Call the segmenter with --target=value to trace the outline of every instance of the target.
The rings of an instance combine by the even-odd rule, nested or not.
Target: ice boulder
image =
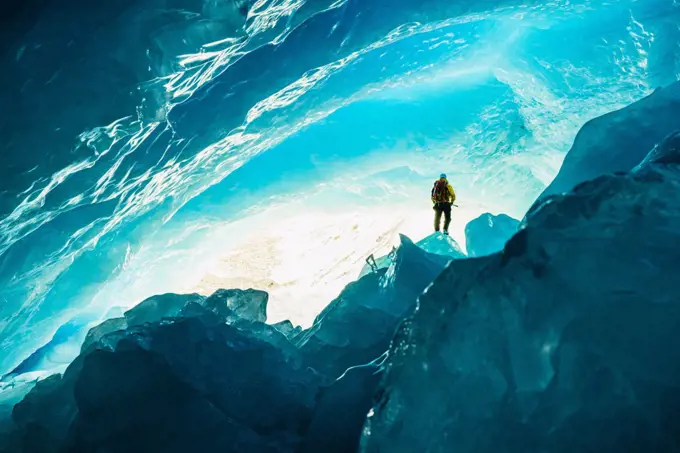
[[[465,228],[466,246],[469,256],[483,256],[492,254],[502,250],[506,243],[518,230],[520,223],[519,221],[505,214],[494,215],[489,213],[485,213],[469,222]]]
[[[8,374],[3,377],[2,381],[9,381],[21,375],[37,372],[60,372],[82,351],[109,333],[145,323],[159,321],[164,318],[171,318],[187,314],[185,308],[193,303],[209,309],[223,318],[225,322],[235,323],[248,322],[266,322],[267,292],[255,290],[220,289],[209,297],[193,294],[170,294],[156,295],[148,298],[124,313],[120,307],[114,307],[106,313],[106,320],[98,325],[88,329],[93,323],[89,316],[79,316],[62,325],[48,343],[35,351]]]
[[[176,317],[188,303],[192,302],[201,303],[205,300],[205,297],[198,294],[187,294],[189,295],[168,293],[169,294],[156,295],[148,298],[124,313],[127,325],[131,327],[149,322],[154,322],[167,317]]]
[[[10,452],[70,452],[105,451],[146,452],[153,451],[180,452],[194,451],[211,452],[293,452],[299,449],[310,422],[321,377],[269,343],[224,322],[218,315],[204,308],[202,316],[198,314],[199,306],[194,304],[193,316],[146,323],[107,335],[77,358],[62,377],[58,375],[39,383],[14,410],[13,421],[16,427],[0,450]]]
[[[266,312],[269,295],[265,291],[250,289],[246,290],[232,289],[219,289],[204,301],[202,305],[212,310],[218,310],[225,306],[241,319],[257,322],[266,322],[267,317]]]
[[[175,294],[171,293],[149,297],[128,311],[124,315],[128,326],[140,325],[146,322],[154,322],[165,318],[178,317],[187,306],[193,303],[197,304],[211,311],[227,320],[243,320],[257,322],[265,322],[268,294],[263,291],[251,289],[246,290],[232,289],[219,289],[208,297],[197,294]]]
[[[309,365],[318,371],[332,378],[338,377],[348,368],[370,362],[385,352],[389,345],[397,324],[414,308],[417,297],[444,268],[450,259],[446,257],[425,252],[405,236],[401,236],[401,243],[389,268],[368,274],[350,285],[317,316],[311,328],[300,334],[296,341]]]
[[[457,242],[450,236],[439,233],[434,233],[427,237],[416,243],[417,246],[429,253],[445,256],[454,259],[459,259],[466,258],[466,254],[461,249]]]
[[[302,328],[299,326],[294,326],[290,320],[285,320],[271,325],[287,337],[287,338],[292,339],[302,332]]]
[[[388,305],[382,305],[382,309],[388,311],[401,318],[404,314],[412,309],[418,296],[443,270],[451,260],[451,256],[431,253],[427,252],[415,244],[405,235],[400,235],[401,242],[396,255],[383,280],[383,285],[388,291],[390,297],[386,301]]]
[[[391,337],[398,321],[395,316],[378,308],[372,304],[387,297],[380,284],[385,271],[369,274],[358,281],[349,284],[336,299],[329,304],[317,317],[311,327],[303,332],[296,338],[296,342],[306,361],[307,365],[332,379],[338,378],[350,367],[370,362],[380,355],[387,349]]]
[[[392,343],[380,395],[364,429],[361,452],[492,452],[679,451],[680,429],[677,415],[680,401],[680,299],[676,277],[680,261],[680,158],[674,139],[662,144],[648,163],[629,173],[603,176],[580,185],[567,194],[551,197],[528,212],[524,228],[509,241],[502,252],[491,256],[452,262],[421,298],[414,316],[402,324]]]
[[[106,335],[113,332],[126,329],[128,326],[127,320],[124,316],[119,318],[114,318],[108,319],[89,330],[81,347],[81,351],[85,351],[89,346],[97,342]]]
[[[434,233],[415,243],[415,245],[428,253],[447,257],[450,259],[461,259],[467,256],[456,241],[448,235],[444,235],[441,233]],[[374,263],[375,269],[372,269],[367,259],[367,263],[363,268],[359,277],[360,278],[372,271],[388,268],[395,258],[397,249],[396,246],[390,254],[377,258]],[[400,236],[401,242],[403,242],[403,236]],[[408,242],[412,242],[409,238]]]
[[[680,129],[680,82],[676,82],[666,87],[657,89],[654,93],[622,109],[594,119],[585,124],[578,134],[572,147],[568,153],[557,176],[540,197],[568,191],[578,184],[601,175],[630,170],[641,162],[650,150],[669,134]]]

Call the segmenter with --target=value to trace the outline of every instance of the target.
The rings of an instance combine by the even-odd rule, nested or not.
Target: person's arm
[[[456,195],[454,190],[450,184],[448,184],[448,190],[450,194],[451,198],[451,203],[455,203],[456,199]]]

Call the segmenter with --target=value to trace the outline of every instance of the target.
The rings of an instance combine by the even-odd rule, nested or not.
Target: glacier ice
[[[677,134],[660,143],[644,164],[630,172],[603,176],[581,184],[567,194],[550,196],[530,210],[521,229],[498,254],[470,260],[453,261],[421,298],[414,316],[402,324],[393,341],[380,395],[364,430],[361,452],[410,452],[422,450],[431,452],[552,451],[674,451],[678,449],[676,406],[680,400],[680,358],[677,331],[680,326],[677,284],[673,278],[680,260],[680,223],[680,173]]]
[[[359,364],[368,363],[378,358],[388,347],[395,329],[404,315],[413,309],[417,296],[444,268],[450,259],[444,256],[428,253],[414,244],[409,238],[402,236],[401,242],[389,267],[367,275],[346,287],[344,291],[319,314],[311,328],[301,333],[295,340],[310,366],[327,375],[336,378],[343,374],[346,369]]]
[[[165,317],[110,333],[84,351],[61,377],[57,375],[40,382],[14,410],[13,420],[17,428],[11,433],[8,451],[90,451],[104,448],[113,451],[156,451],[162,447],[165,451],[291,451],[310,416],[317,387],[322,377],[309,368],[303,368],[295,349],[281,349],[245,330],[225,323],[226,319],[195,302],[190,296],[174,298],[186,302],[185,308],[192,307],[191,313],[173,318]]]
[[[4,139],[1,145],[7,171],[3,176],[4,189],[0,195],[0,215],[4,216],[13,209],[12,191],[21,192],[27,172],[32,170],[38,178],[49,178],[54,171],[91,154],[85,145],[73,147],[75,138],[84,132],[138,112],[149,122],[161,118],[167,101],[163,86],[153,79],[171,75],[177,71],[176,56],[197,51],[204,44],[231,36],[242,35],[246,18],[236,5],[250,3],[229,1],[219,3],[190,0],[177,2],[176,7],[157,8],[154,1],[101,1],[94,7],[84,7],[81,1],[72,0],[56,3],[45,1],[16,1],[12,0],[3,13],[1,62],[3,69],[3,89],[0,107],[4,121],[0,126]],[[51,152],[49,162],[42,160],[43,154],[35,151],[48,146],[60,152]]]
[[[317,319],[311,328],[303,332],[289,323],[265,324],[267,293],[255,290],[218,290],[212,296],[165,294],[148,298],[117,318],[112,318],[89,330],[80,354],[64,373],[40,381],[14,409],[10,421],[0,416],[0,450],[11,452],[119,451],[134,452],[163,451],[306,452],[343,452],[357,450],[367,410],[372,406],[374,391],[381,377],[381,363],[399,321],[414,308],[417,296],[451,259],[426,252],[404,236],[390,268],[377,271],[348,286]]]
[[[460,259],[466,257],[465,253],[461,249],[458,243],[451,236],[440,234],[431,234],[416,243],[417,247],[431,254],[445,256],[451,259]],[[363,267],[359,277],[362,277],[370,272],[380,269],[384,269],[389,268],[391,264],[396,258],[397,247],[394,247],[390,254],[376,258],[372,255],[366,260],[366,264]],[[405,240],[409,242],[411,240],[402,236],[400,239],[403,246]]]
[[[236,318],[256,322],[266,322],[266,309],[269,295],[264,291],[251,289],[246,290],[232,289],[228,290],[220,289],[208,297],[197,294],[180,295],[172,293],[150,297],[124,313],[127,326],[134,326],[149,322],[157,321],[163,318],[169,318],[176,317],[182,313],[186,306],[192,303],[198,304],[227,318],[233,314]]]
[[[120,308],[109,310],[108,315],[121,314],[121,317],[109,317],[99,324],[92,326],[93,322],[88,316],[77,317],[60,327],[49,343],[37,350],[1,379],[8,382],[20,375],[25,375],[36,372],[46,375],[62,371],[78,354],[110,332],[136,326],[166,318],[176,317],[184,313],[185,307],[191,303],[196,303],[208,309],[219,313],[226,318],[235,321],[265,322],[268,294],[263,291],[250,289],[246,290],[231,289],[217,291],[209,297],[193,294],[180,295],[171,293],[149,297],[129,310],[119,314]]]
[[[110,318],[95,326],[90,329],[82,343],[81,347],[81,351],[88,349],[93,344],[97,342],[106,335],[112,332],[126,329],[128,326],[127,318],[123,317],[116,318]]]
[[[0,20],[0,351],[0,433],[11,431],[15,448],[72,450],[104,441],[102,436],[148,422],[154,410],[179,419],[168,422],[179,440],[168,448],[199,448],[182,442],[199,433],[218,450],[227,440],[237,449],[352,450],[394,328],[413,309],[415,298],[447,264],[480,295],[494,291],[476,284],[480,275],[493,284],[495,269],[516,269],[518,260],[541,279],[552,282],[549,265],[521,262],[523,248],[533,245],[537,215],[574,199],[553,197],[597,176],[635,168],[653,146],[677,129],[677,79],[680,72],[680,7],[674,0],[495,0],[381,0],[65,1],[10,0]],[[560,342],[535,345],[558,357],[557,365],[541,360],[516,336],[511,336],[506,360],[513,365],[511,382],[489,362],[474,362],[485,349],[463,351],[461,362],[478,364],[482,378],[467,381],[461,404],[475,399],[480,413],[491,408],[510,382],[518,389],[517,405],[525,414],[537,404],[536,388],[553,382],[558,364],[577,383],[581,368]],[[432,236],[415,245],[398,234],[422,238],[430,227],[428,191],[433,176],[445,171],[455,183],[460,202],[450,231],[471,255],[481,253],[473,234],[463,245],[464,225],[485,212],[504,212],[519,220],[552,180],[572,142],[570,156],[521,231],[496,255],[468,261],[450,238]],[[286,410],[303,406],[282,430],[267,431],[238,393],[233,405],[253,416],[244,421],[218,406],[221,359],[235,352],[271,364],[278,375],[251,369],[253,380],[229,390],[254,390],[258,379],[272,379],[271,400],[298,378],[310,380]],[[385,254],[400,241],[399,249],[345,291],[308,327],[323,305],[360,271],[366,256]],[[545,224],[575,221],[573,234],[598,212],[601,197],[593,197],[584,210],[557,215]],[[653,165],[674,162],[673,136],[651,153],[631,178],[640,178]],[[150,407],[107,426],[93,408],[140,407],[144,400]],[[58,371],[80,353],[64,376],[42,380],[14,411],[19,427],[4,422],[10,408],[47,372]],[[152,407],[160,392],[172,390],[186,399]],[[507,309],[502,323],[490,312],[479,316],[505,326],[523,319]],[[620,247],[633,254],[640,242],[635,234]],[[196,419],[186,420],[183,403],[194,404]],[[200,421],[204,417],[225,421],[224,430]],[[551,418],[544,400],[535,417]],[[115,449],[136,448],[117,436]],[[645,216],[659,207],[638,202]],[[185,349],[162,349],[183,338]],[[606,223],[599,231],[603,236],[618,227]],[[264,291],[214,290],[255,287]],[[651,261],[642,259],[632,265],[645,268]],[[329,445],[331,431],[342,443]],[[230,259],[225,274],[214,272]],[[554,247],[559,238],[538,241]],[[215,369],[206,356],[217,355]]]
[[[177,317],[189,302],[203,302],[206,298],[198,294],[182,295],[169,293],[150,297],[124,313],[125,320],[127,325],[132,326],[141,325],[148,322],[153,322],[168,317]]]
[[[357,451],[366,416],[373,403],[375,390],[382,376],[380,364],[373,363],[348,369],[343,375],[330,385],[321,389],[317,398],[310,425],[301,450],[302,453],[347,453]]]
[[[298,334],[302,332],[302,328],[299,326],[294,326],[290,320],[285,320],[271,325],[282,333],[289,339],[295,338]]]
[[[213,294],[202,303],[211,310],[216,310],[220,307],[226,307],[240,319],[248,321],[264,323],[267,319],[267,315],[266,311],[269,298],[268,294],[264,291],[251,289],[245,290],[235,290],[219,290]]]
[[[604,174],[630,170],[640,163],[651,149],[668,135],[680,128],[680,81],[656,90],[648,96],[622,109],[597,118],[587,122],[579,132],[572,147],[566,156],[559,173],[543,193],[542,196],[568,191],[578,184]]]
[[[83,2],[13,2],[2,16],[0,144],[0,374],[6,375],[87,307],[94,309],[98,321],[112,304],[126,308],[156,293],[192,293],[229,248],[239,245],[238,222],[252,220],[248,227],[274,223],[281,212],[295,217],[320,206],[342,210],[382,208],[389,214],[400,210],[420,219],[424,185],[444,169],[455,178],[462,202],[454,223],[461,234],[466,222],[484,212],[505,212],[518,219],[553,177],[578,128],[589,119],[624,106],[677,79],[678,8],[672,0],[632,1],[443,1],[222,1],[177,0],[159,8],[156,1],[105,1],[83,7]],[[307,326],[328,298],[319,296],[297,280],[296,289],[273,305],[294,315],[300,299],[317,297],[293,322]],[[356,275],[370,250],[353,245],[336,263]],[[313,258],[325,258],[319,246],[334,235],[308,235]],[[268,279],[286,289],[293,284],[275,274]],[[257,269],[248,268],[247,277],[255,281]]]
[[[680,164],[680,130],[676,131],[664,138],[664,140],[652,149],[652,150],[639,165],[636,169],[652,164]]]
[[[505,214],[494,215],[486,213],[472,220],[465,226],[466,248],[468,255],[472,257],[488,255],[495,253],[503,249],[505,244],[515,233],[518,230],[520,222]]]
[[[38,349],[21,362],[18,366],[2,377],[2,381],[8,381],[19,375],[35,372],[50,372],[61,367],[65,367],[78,353],[79,343],[83,341],[84,336],[90,321],[87,317],[76,317],[60,327],[48,343]]]
[[[457,242],[450,235],[436,234],[432,234],[421,240],[416,243],[417,246],[425,251],[433,254],[447,256],[453,259],[459,259],[467,257],[461,249]]]

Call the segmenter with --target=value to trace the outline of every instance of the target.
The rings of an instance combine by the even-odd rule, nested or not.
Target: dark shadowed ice
[[[519,221],[504,214],[496,215],[486,213],[469,222],[465,228],[467,254],[472,257],[489,255],[502,250],[506,243],[518,230],[520,223]]]
[[[680,404],[680,297],[676,276],[680,268],[680,175],[677,139],[672,136],[651,155],[648,162],[632,172],[602,177],[580,185],[567,195],[553,196],[536,205],[525,219],[525,227],[509,241],[501,253],[472,260],[454,261],[420,300],[416,314],[402,325],[393,342],[380,397],[364,430],[362,452],[471,452],[677,451],[680,447],[678,412]]]

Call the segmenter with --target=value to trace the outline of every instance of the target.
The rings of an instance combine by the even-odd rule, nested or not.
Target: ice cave
[[[0,17],[0,453],[567,453],[680,452],[680,233],[680,4],[673,0],[5,0]],[[449,232],[435,232],[433,202],[440,173],[455,190]]]

